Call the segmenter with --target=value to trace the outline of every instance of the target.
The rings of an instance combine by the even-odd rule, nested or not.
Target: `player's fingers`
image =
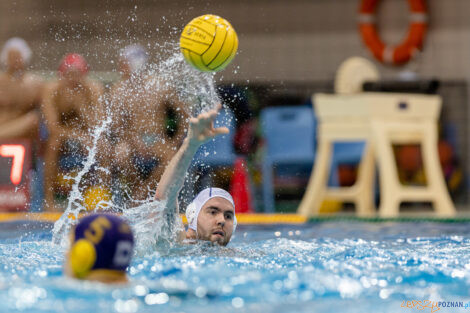
[[[193,126],[197,124],[198,123],[198,119],[194,117],[191,117],[189,121],[190,125],[194,125]]]
[[[218,111],[222,108],[222,104],[220,103],[218,103],[215,108],[216,111]]]
[[[217,128],[213,129],[213,132],[217,135],[223,134],[227,134],[229,133],[229,129],[226,127],[219,127],[221,128]]]
[[[204,112],[204,113],[199,114],[197,118],[199,120],[206,120],[210,117],[209,116],[208,112]]]
[[[209,113],[209,117],[212,124],[216,119],[218,114],[218,109],[213,109],[215,110],[211,110]]]
[[[219,111],[215,109],[213,110],[212,110],[207,113],[209,113],[209,117],[212,121],[213,120],[217,117],[218,112]]]
[[[202,113],[198,116],[196,125],[201,128],[205,128],[210,127],[207,125],[210,125],[210,121],[211,121],[208,114],[206,113]]]

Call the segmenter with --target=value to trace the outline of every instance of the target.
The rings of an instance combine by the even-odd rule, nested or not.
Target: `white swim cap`
[[[219,188],[207,188],[202,190],[188,206],[186,210],[186,217],[188,221],[188,228],[192,229],[197,232],[197,219],[201,209],[207,201],[211,199],[216,197],[220,197],[225,199],[229,201],[233,206],[235,211],[235,205],[232,196],[228,192],[223,189]],[[233,230],[232,234],[235,232],[237,224],[237,219],[234,213]]]
[[[144,47],[135,43],[134,45],[130,45],[120,50],[119,56],[123,59],[125,59],[133,73],[137,72],[143,69],[147,62],[148,58],[148,54]]]
[[[3,65],[6,65],[7,61],[8,53],[11,50],[16,50],[20,52],[25,63],[25,64],[29,64],[32,54],[32,52],[29,46],[26,42],[26,41],[21,38],[17,37],[13,37],[8,40],[4,45],[0,55],[0,59]]]

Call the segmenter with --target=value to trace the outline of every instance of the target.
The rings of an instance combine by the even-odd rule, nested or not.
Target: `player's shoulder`
[[[48,81],[44,81],[43,84],[43,94],[45,95],[54,93],[58,91],[59,89],[59,81],[57,80],[52,80]]]
[[[26,73],[23,80],[25,84],[32,86],[39,87],[43,86],[45,84],[45,80],[40,76],[36,74],[32,73]]]
[[[39,75],[35,73],[27,72],[24,75],[24,80],[27,81],[43,81],[44,79]]]

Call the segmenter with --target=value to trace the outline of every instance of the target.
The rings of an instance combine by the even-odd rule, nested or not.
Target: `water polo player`
[[[37,140],[40,115],[39,110],[43,86],[43,82],[41,78],[32,74],[27,70],[32,54],[28,44],[21,38],[15,37],[8,40],[4,45],[0,54],[0,63],[4,66],[5,70],[0,76],[0,139],[29,138],[35,143]]]
[[[200,192],[186,210],[186,215],[188,222],[188,230],[186,233],[186,238],[191,239],[196,239],[205,240],[217,243],[224,246],[228,244],[236,227],[235,206],[232,196],[225,190],[218,188],[206,188]]]
[[[45,195],[45,207],[49,210],[57,210],[55,200],[55,183],[60,166],[67,169],[78,167],[82,164],[88,148],[92,147],[94,138],[90,130],[100,125],[105,114],[104,104],[101,100],[104,90],[102,84],[88,77],[89,67],[84,57],[76,53],[66,54],[59,66],[58,73],[59,79],[48,83],[43,94],[42,107],[48,132],[48,141],[45,147],[44,189]],[[105,156],[98,155],[98,163],[100,163]],[[70,157],[65,159],[62,165],[60,161],[66,155]],[[97,171],[97,175],[105,176],[102,171]],[[98,143],[98,150],[102,144],[100,139]]]
[[[230,131],[226,127],[214,128],[214,122],[221,105],[210,111],[191,118],[190,120],[188,133],[180,148],[171,160],[164,172],[157,188],[155,198],[158,200],[165,200],[166,204],[165,211],[171,217],[178,218],[179,211],[177,201],[178,194],[183,185],[185,175],[191,163],[191,161],[199,146],[216,136],[222,134],[226,134]],[[183,233],[181,237],[188,239],[197,239],[210,241],[222,245],[227,245],[236,227],[235,206],[232,198],[230,194],[224,190],[219,188],[207,188],[199,193],[186,210],[186,215],[188,219],[188,231]]]
[[[186,104],[179,100],[174,88],[164,82],[155,74],[151,74],[146,70],[148,55],[144,47],[137,45],[130,45],[121,50],[119,56],[119,69],[121,73],[121,80],[113,85],[109,94],[110,111],[113,117],[110,127],[109,137],[110,147],[113,151],[110,153],[109,149],[102,150],[103,160],[108,160],[108,165],[103,165],[111,170],[116,199],[122,205],[127,197],[136,200],[148,199],[148,191],[156,188],[156,184],[160,179],[165,168],[185,137],[185,132],[183,122],[189,117],[185,110]]]
[[[76,278],[103,282],[104,283],[122,283],[127,282],[126,269],[129,265],[133,254],[134,240],[133,234],[131,228],[123,219],[116,215],[99,213],[101,214],[92,214],[82,218],[76,226],[71,232],[71,246],[66,258],[65,269],[65,273],[69,276]]]

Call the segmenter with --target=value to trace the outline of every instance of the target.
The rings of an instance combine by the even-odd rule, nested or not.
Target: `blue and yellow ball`
[[[195,18],[188,23],[183,30],[180,39],[180,48],[187,62],[199,70],[205,72],[213,72],[222,70],[233,60],[238,48],[238,38],[234,29],[228,21],[218,16],[207,14]]]

